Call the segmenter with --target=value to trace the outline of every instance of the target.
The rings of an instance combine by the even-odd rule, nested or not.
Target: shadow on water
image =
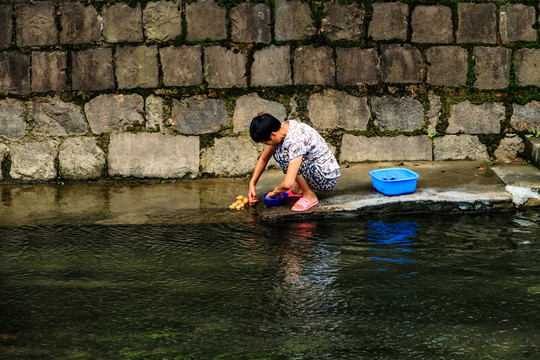
[[[540,249],[540,216],[536,213],[449,217],[413,217],[289,223],[264,225],[246,213],[234,221],[171,225],[144,225],[0,227],[0,359],[398,359],[472,359],[534,359],[540,354],[539,328],[540,265],[537,261]]]

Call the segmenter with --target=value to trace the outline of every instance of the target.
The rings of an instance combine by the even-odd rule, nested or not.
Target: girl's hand
[[[257,196],[256,194],[256,190],[255,186],[250,185],[249,188],[248,197],[250,206],[251,205],[253,205],[259,201]]]
[[[275,191],[273,191],[268,193],[267,196],[268,199],[279,198],[283,197],[282,192],[273,190]]]

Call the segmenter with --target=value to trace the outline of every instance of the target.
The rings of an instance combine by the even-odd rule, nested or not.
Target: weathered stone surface
[[[275,11],[275,37],[277,41],[298,40],[308,38],[316,33],[316,29],[313,22],[311,10],[308,3],[302,2],[295,0],[291,1],[285,0],[276,0]]]
[[[134,8],[125,3],[118,3],[113,5],[104,7],[102,11],[103,23],[103,35],[105,36],[105,40],[110,43],[126,42],[138,42],[143,41],[142,14],[140,3]]]
[[[216,139],[213,147],[205,150],[202,155],[201,166],[203,173],[213,174],[217,176],[240,176],[248,174],[253,170],[253,166],[257,161],[259,153],[253,141],[241,137],[233,138],[225,137]]]
[[[62,31],[60,33],[60,42],[64,44],[75,44],[94,43],[100,41],[101,37],[101,25],[98,17],[98,13],[94,6],[81,4],[64,4],[60,6]]]
[[[115,176],[145,178],[172,178],[197,177],[199,170],[199,137],[176,136],[156,133],[141,133],[135,134],[127,133],[111,134],[108,158],[108,171],[110,176]]]
[[[363,8],[359,8],[357,4],[353,3],[349,5],[343,5],[336,2],[326,2],[324,5],[324,11],[326,15],[322,20],[322,26],[321,30],[330,40],[359,40],[362,33],[362,28],[365,12]]]
[[[516,85],[521,86],[530,86],[528,85],[540,86],[540,49],[528,49],[524,48],[514,52],[515,60]]]
[[[540,102],[534,100],[524,105],[514,104],[514,112],[511,118],[510,124],[514,129],[519,130],[528,130],[533,129],[536,131],[540,131]]]
[[[233,117],[233,126],[235,132],[247,131],[249,130],[252,119],[260,113],[266,113],[270,114],[282,122],[286,119],[287,113],[286,109],[284,105],[274,101],[271,101],[260,98],[255,92],[250,94],[239,97],[236,102],[235,111]]]
[[[186,4],[187,38],[188,41],[203,41],[207,39],[216,40],[221,40],[227,38],[226,15],[226,8],[219,6],[214,0],[197,0],[197,2]]]
[[[251,86],[271,86],[292,85],[290,59],[290,48],[288,45],[284,46],[275,46],[273,45],[266,48],[254,52],[254,59],[251,70]]]
[[[163,106],[164,106],[163,99],[154,95],[151,95],[146,98],[146,104],[145,108],[146,112],[146,129],[153,131],[158,131],[162,128],[163,124],[163,115],[164,117]]]
[[[125,131],[135,124],[143,124],[144,102],[143,98],[139,95],[134,94],[130,95],[102,94],[85,104],[85,111],[92,133],[97,135],[108,132],[116,132]]]
[[[432,133],[436,132],[436,127],[440,117],[442,108],[442,104],[440,96],[438,96],[432,91],[428,92],[429,108],[427,114],[428,123],[428,127],[426,131],[428,133]]]
[[[163,1],[149,2],[143,12],[143,26],[147,40],[164,41],[173,40],[182,33],[182,23],[180,6],[180,2]]]
[[[373,3],[373,12],[371,21],[369,25],[368,34],[374,41],[383,40],[391,40],[393,39],[406,40],[407,36],[408,16],[409,14],[408,5],[400,2],[392,2],[388,3]]]
[[[501,123],[505,118],[505,108],[503,104],[499,103],[484,103],[476,106],[467,100],[451,106],[451,113],[448,122],[447,134],[454,134],[462,132],[468,134],[496,134],[500,133],[501,127]]]
[[[382,53],[381,57],[382,75],[383,82],[390,83],[418,83],[422,82],[422,75],[421,71],[422,65],[422,61],[420,51],[416,48],[408,44],[401,45],[397,44],[381,44]]]
[[[28,56],[24,54],[15,52],[0,52],[0,93],[17,94],[26,94],[30,92],[30,61]]]
[[[0,164],[3,162],[8,153],[8,147],[5,145],[1,143],[0,144]],[[4,178],[1,171],[0,172],[0,181],[4,179]]]
[[[228,126],[229,124],[226,107],[223,101],[219,99],[209,99],[204,95],[198,95],[188,98],[181,102],[177,100],[173,100],[172,119],[177,122],[178,130],[184,134],[201,134],[215,132],[219,130],[222,126]]]
[[[475,47],[473,53],[475,61],[474,72],[476,79],[474,87],[482,89],[502,89],[507,87],[510,83],[509,74],[510,68],[511,50],[503,47]]]
[[[117,47],[116,52],[116,75],[119,88],[152,88],[158,86],[158,64],[157,57],[158,51],[157,46],[139,46],[135,47],[127,46],[125,47]]]
[[[494,156],[498,159],[512,159],[516,158],[519,154],[523,153],[525,149],[525,145],[522,139],[515,134],[508,134],[501,140],[500,144],[494,152]]]
[[[84,135],[87,131],[87,125],[81,108],[74,104],[64,102],[57,97],[49,97],[45,98],[36,98],[33,100],[32,115],[34,122],[34,133],[42,135],[55,136],[78,135]]]
[[[112,49],[108,48],[98,48],[72,52],[72,86],[73,90],[102,90],[113,89],[115,85],[112,63]]]
[[[521,4],[506,4],[501,6],[499,11],[500,21],[500,34],[502,42],[527,41],[536,41],[537,37],[537,30],[533,28],[536,20],[534,7]]]
[[[246,75],[247,57],[245,53],[234,49],[228,49],[217,46],[213,46],[205,48],[205,61],[204,68],[207,75],[206,79],[210,88],[217,88],[246,87],[247,83]]]
[[[367,98],[354,96],[350,95],[345,92],[329,89],[319,93],[314,94],[309,98],[308,107],[309,117],[315,128],[322,129],[329,129],[342,128],[348,130],[365,130],[370,117],[370,112],[367,103]]]
[[[334,85],[334,76],[335,74],[332,48],[325,46],[321,47],[307,46],[303,46],[296,49],[294,56],[294,83],[298,85]]]
[[[202,84],[202,61],[201,59],[202,53],[200,45],[193,46],[173,46],[159,49],[163,73],[163,81],[166,86],[190,86]]]
[[[435,137],[433,140],[433,152],[435,161],[452,160],[489,160],[489,155],[485,146],[479,140],[476,136],[470,135],[448,135],[441,137]]]
[[[257,4],[249,2],[244,2],[232,8],[230,14],[232,22],[232,32],[231,37],[234,42],[253,43],[271,43],[271,13],[268,5],[260,3]]]
[[[0,100],[0,136],[12,140],[21,139],[25,134],[25,117],[23,104],[19,101],[15,99],[7,99],[3,100]]]
[[[456,32],[457,42],[460,43],[496,43],[497,38],[496,19],[496,5],[488,3],[489,4],[458,3],[458,28]]]
[[[378,58],[376,49],[364,49],[354,47],[350,48],[336,48],[337,60],[337,82],[341,85],[364,85],[362,84],[375,85],[378,83]]]
[[[59,148],[59,158],[60,174],[62,178],[75,180],[96,179],[100,177],[105,167],[105,163],[106,159],[105,154],[101,148],[97,144],[96,139],[89,137],[74,137],[72,138],[67,138]]]
[[[11,16],[13,9],[11,5],[0,5],[0,24],[4,24],[0,28],[0,48],[5,47],[10,47],[12,40],[12,29],[13,25]]]
[[[427,77],[427,83],[440,86],[462,86],[467,83],[468,69],[468,54],[466,49],[456,46],[437,46],[429,48],[426,52],[426,55],[428,64]]]
[[[401,135],[394,137],[373,137],[357,136],[346,134],[343,137],[341,151],[340,162],[384,161],[421,160],[432,160],[432,140],[427,136],[407,136]]]
[[[413,33],[412,34],[412,41],[416,43],[452,43],[454,40],[452,20],[452,13],[450,8],[442,5],[428,6],[419,5],[414,8],[411,21]]]
[[[392,131],[396,130],[403,131],[414,131],[420,129],[423,124],[424,111],[421,103],[415,99],[406,97],[402,98],[396,98],[392,96],[385,96],[381,97],[372,97],[372,109],[376,117],[375,124],[383,130],[387,130]]]
[[[51,141],[38,142],[18,143],[11,145],[11,157],[12,161],[11,166],[10,175],[14,180],[33,181],[46,181],[53,180],[56,176],[55,160],[57,152],[55,144]]]
[[[31,84],[33,92],[63,91],[68,89],[66,81],[67,55],[62,51],[56,51],[52,52],[32,52],[32,79]]]
[[[17,44],[21,46],[37,46],[54,45],[58,43],[58,32],[55,21],[55,11],[53,2],[49,1],[42,1],[38,2],[25,4],[16,4],[15,11],[17,15],[16,24],[16,34]]]

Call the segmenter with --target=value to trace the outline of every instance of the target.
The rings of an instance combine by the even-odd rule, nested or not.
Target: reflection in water
[[[411,264],[416,262],[411,258],[412,254],[407,254],[413,252],[414,240],[419,225],[415,222],[409,222],[387,223],[380,221],[369,221],[368,228],[367,240],[375,246],[371,249],[386,255],[384,256],[371,256],[372,261],[380,262],[380,266],[375,271],[387,271],[389,263],[406,264]]]

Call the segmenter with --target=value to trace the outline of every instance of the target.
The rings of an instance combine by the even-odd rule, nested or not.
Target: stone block
[[[493,44],[497,42],[496,13],[496,5],[491,3],[485,4],[463,3],[458,3],[458,28],[456,32],[457,42],[460,43],[488,43]]]
[[[335,72],[332,48],[325,46],[321,47],[307,46],[302,46],[297,48],[294,55],[294,83],[298,85],[334,85],[334,78]]]
[[[72,54],[72,90],[102,90],[113,89],[115,86],[115,82],[112,63],[112,49],[108,48],[87,49],[89,50],[74,51]]]
[[[525,151],[525,145],[522,139],[515,134],[507,134],[501,141],[494,153],[495,159],[514,159]]]
[[[56,51],[52,52],[32,52],[32,78],[31,83],[32,91],[36,92],[63,91],[68,89],[66,76],[67,60],[67,56],[65,52],[61,51]]]
[[[251,93],[240,97],[236,100],[236,104],[233,119],[233,127],[235,132],[249,131],[252,119],[260,113],[267,113],[282,121],[286,120],[287,114],[285,106],[278,102],[266,100],[261,98],[255,93]]]
[[[203,151],[201,163],[202,173],[212,174],[216,176],[226,176],[237,177],[246,175],[253,171],[253,166],[257,161],[259,154],[254,142],[248,139],[241,137],[223,137],[215,140],[214,146]]]
[[[16,52],[0,52],[0,93],[9,94],[28,94],[30,91],[30,63],[29,56]]]
[[[163,108],[164,104],[163,99],[154,95],[151,95],[146,98],[145,102],[146,120],[146,129],[152,131],[160,131],[163,125],[163,121],[164,113]]]
[[[509,76],[510,68],[511,50],[503,47],[475,47],[473,52],[474,60],[475,58],[474,72],[476,80],[473,86],[480,89],[503,89],[509,86],[510,82]]]
[[[378,57],[376,49],[364,49],[354,47],[350,48],[336,48],[337,60],[337,81],[339,85],[376,85],[378,82]]]
[[[49,97],[45,98],[36,98],[33,100],[32,113],[32,117],[34,121],[34,133],[39,135],[54,136],[83,135],[87,133],[87,125],[81,108],[74,104],[64,102],[57,97]]]
[[[514,51],[515,61],[516,85],[521,86],[527,86],[531,85],[536,86],[540,86],[540,49],[529,49],[526,48]]]
[[[210,88],[220,88],[247,87],[247,82],[246,75],[247,57],[245,53],[235,49],[227,49],[223,47],[215,46],[210,46],[205,49],[205,56],[204,71],[208,74],[206,80]]]
[[[499,103],[485,103],[478,105],[473,104],[467,100],[451,106],[450,116],[448,120],[448,127],[446,131],[447,134],[465,133],[468,134],[496,134],[500,133],[501,127],[501,123],[505,118],[505,108],[503,104]]]
[[[423,160],[432,161],[432,140],[427,136],[407,136],[401,135],[393,137],[373,137],[357,136],[345,134],[342,140],[340,162],[386,161],[419,161]]]
[[[344,5],[337,2],[326,2],[324,5],[325,16],[322,20],[321,32],[325,34],[330,40],[359,40],[362,34],[363,23],[365,12],[363,8],[359,8],[357,4],[353,3],[348,5]]]
[[[165,1],[152,2],[148,2],[143,12],[143,22],[144,32],[147,39],[153,41],[164,41],[173,40],[178,36],[182,34],[182,20],[181,15],[180,2]]]
[[[254,52],[254,60],[251,69],[251,86],[269,86],[292,85],[292,78],[290,62],[290,48],[288,45],[284,46],[276,46],[272,45],[265,48]]]
[[[202,84],[202,53],[200,45],[190,46],[185,45],[183,46],[172,46],[159,49],[163,74],[163,81],[165,86],[192,86]]]
[[[433,153],[435,161],[452,160],[489,160],[489,155],[485,145],[480,142],[477,136],[471,135],[448,135],[441,137],[435,137],[433,140]]]
[[[458,46],[437,46],[429,48],[426,52],[426,56],[428,64],[427,75],[427,83],[431,85],[442,86],[449,86],[454,87],[466,85],[468,74],[468,54],[467,50]]]
[[[0,5],[0,24],[4,24],[0,28],[0,48],[6,47],[10,47],[12,42],[12,29],[13,25],[12,16],[13,7],[10,5]]]
[[[61,177],[65,179],[76,180],[96,179],[100,178],[105,167],[106,159],[105,153],[97,144],[96,139],[89,137],[72,137],[64,140],[59,149],[59,164]]]
[[[140,4],[133,8],[126,3],[119,3],[109,6],[105,6],[102,11],[103,25],[103,34],[105,37],[105,41],[110,43],[129,42],[139,42],[143,41],[142,15],[141,6]]]
[[[222,40],[227,38],[226,12],[226,8],[219,5],[213,0],[198,0],[195,2],[190,4],[186,4],[187,38],[188,41],[205,41],[206,39],[215,40]]]
[[[367,103],[367,97],[359,97],[350,95],[345,92],[329,89],[319,93],[315,93],[309,98],[308,107],[309,118],[316,129],[332,129],[341,128],[347,130],[365,130],[370,117],[370,112]]]
[[[0,137],[4,137],[11,140],[16,140],[22,138],[25,134],[25,110],[23,104],[19,100],[13,99],[0,100]]]
[[[87,102],[84,107],[87,119],[92,133],[97,135],[109,132],[118,132],[125,131],[135,125],[142,125],[144,122],[143,113],[144,115],[144,101],[142,97],[136,94],[130,95],[102,94]]]
[[[428,133],[432,133],[436,132],[436,127],[440,117],[442,110],[442,106],[441,97],[437,95],[431,90],[428,94],[429,108],[427,113],[428,127],[426,131]]]
[[[157,46],[140,46],[134,47],[130,46],[122,47],[117,47],[116,52],[116,73],[118,88],[122,89],[143,88],[153,88],[158,86],[158,64],[157,57],[158,51]]]
[[[381,57],[382,75],[382,81],[388,83],[422,83],[422,60],[420,52],[418,49],[408,44],[401,45],[397,44],[381,44],[382,53]]]
[[[171,178],[178,179],[186,177],[194,178],[198,175],[200,162],[199,157],[199,137],[176,136],[156,133],[141,133],[135,134],[127,133],[111,134],[108,158],[108,172],[110,176],[145,178]]]
[[[510,125],[516,130],[523,130],[530,131],[532,128],[536,131],[540,131],[540,102],[533,100],[526,104],[522,105],[514,104],[514,111],[511,120]]]
[[[499,25],[501,40],[504,42],[527,41],[537,41],[537,30],[533,28],[536,22],[535,10],[533,6],[526,6],[522,4],[505,4],[500,7],[499,14],[500,20]]]
[[[16,24],[16,38],[18,46],[41,46],[54,45],[58,43],[58,32],[55,21],[55,9],[52,1],[42,1],[34,3],[18,4],[14,7],[17,15]]]
[[[57,174],[55,166],[55,159],[57,155],[56,145],[51,141],[45,141],[41,142],[32,142],[11,144],[11,161],[12,159],[10,174],[12,179],[25,181],[49,181],[55,179]]]
[[[412,27],[412,42],[419,43],[441,43],[446,44],[455,42],[454,41],[452,18],[452,13],[449,7],[440,5],[430,6],[425,6],[419,5],[414,8],[411,21]]]
[[[232,22],[232,32],[231,37],[233,42],[248,43],[271,43],[271,13],[268,5],[261,3],[244,2],[232,8],[230,14]]]
[[[402,131],[414,131],[422,128],[424,116],[424,110],[422,104],[418,101],[409,97],[398,98],[391,96],[385,96],[381,97],[373,97],[371,102],[373,112],[376,116],[375,125],[379,126],[382,130],[391,131],[397,130]]]
[[[374,41],[385,40],[391,40],[395,39],[402,40],[407,40],[407,33],[409,10],[407,4],[399,2],[392,2],[388,3],[373,3],[373,9],[372,18],[369,25],[368,34]]]
[[[61,21],[61,25],[62,29],[60,33],[60,42],[63,44],[76,44],[95,43],[101,40],[101,25],[97,11],[93,5],[75,4],[65,4],[60,5]]]
[[[186,99],[181,102],[177,100],[173,100],[172,119],[177,122],[178,130],[184,134],[200,134],[216,132],[224,126],[229,126],[227,110],[224,102],[219,99],[210,99],[204,95],[197,95]]]
[[[275,11],[275,39],[278,41],[299,40],[309,38],[317,32],[313,22],[312,13],[308,3],[295,0],[276,0]]]

